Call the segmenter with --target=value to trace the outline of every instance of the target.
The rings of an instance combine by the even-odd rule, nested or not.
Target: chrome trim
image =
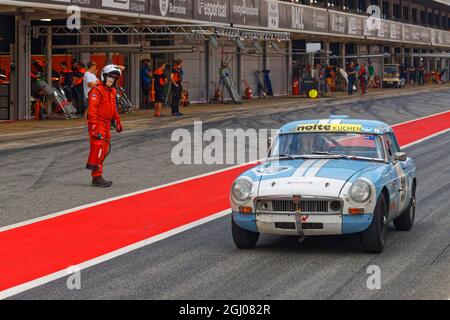
[[[293,211],[284,210],[286,211],[273,211],[273,201],[293,201],[293,196],[265,196],[255,198],[253,203],[255,210],[256,214],[278,214],[285,215],[307,214],[322,215],[342,215],[343,213],[344,204],[343,200],[339,198],[327,197],[301,196],[301,202],[309,202],[322,201],[327,202],[327,210],[326,212],[318,210],[316,211],[304,211],[298,212],[294,209]],[[332,211],[329,204],[333,201],[337,201],[341,203],[341,207],[339,211]],[[266,211],[260,208],[258,204],[262,201],[267,201],[269,205]],[[292,204],[295,206],[292,208],[297,208],[302,204]]]

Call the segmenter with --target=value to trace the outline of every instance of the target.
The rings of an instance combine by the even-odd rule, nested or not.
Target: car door
[[[389,158],[390,167],[392,168],[392,173],[391,177],[393,180],[391,197],[393,201],[391,204],[391,209],[393,216],[396,216],[402,212],[406,207],[408,202],[409,184],[408,178],[405,171],[406,169],[406,161],[399,161],[395,160],[395,153],[400,152],[400,148],[392,132],[385,135],[385,139],[387,154]]]

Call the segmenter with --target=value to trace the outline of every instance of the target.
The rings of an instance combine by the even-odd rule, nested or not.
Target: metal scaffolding
[[[251,29],[214,25],[123,25],[85,25],[78,29],[70,29],[65,26],[35,26],[31,27],[31,33],[34,38],[50,34],[55,36],[60,35],[68,36],[71,35],[124,35],[161,36],[168,36],[193,35],[205,39],[212,37],[216,37],[229,40],[244,39],[250,40],[269,41],[290,41],[290,33],[286,32],[263,31]]]

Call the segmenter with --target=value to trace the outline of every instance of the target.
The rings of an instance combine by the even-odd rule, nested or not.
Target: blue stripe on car
[[[256,223],[256,214],[252,213],[253,214],[242,214],[237,212],[233,212],[232,215],[233,219],[237,225],[241,228],[249,231],[258,232],[258,229]]]
[[[349,179],[354,173],[371,165],[371,162],[365,161],[352,160],[342,159],[335,159],[337,160],[332,160],[325,164],[319,171],[316,175],[316,177],[327,178],[331,178],[339,180],[343,180],[345,181]]]
[[[302,175],[304,177],[305,177],[307,173],[319,160],[315,160],[304,172]]]
[[[369,227],[371,223],[373,218],[373,214],[364,214],[362,215],[343,215],[342,222],[342,234],[346,234],[362,232],[363,231]]]

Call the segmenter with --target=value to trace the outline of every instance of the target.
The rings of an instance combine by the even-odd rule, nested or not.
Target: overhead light
[[[280,47],[274,42],[271,42],[270,44],[270,48],[271,48],[277,51],[281,51]]]
[[[235,39],[236,44],[241,50],[245,50],[245,46],[241,40],[239,39]]]
[[[209,38],[209,42],[211,46],[215,49],[218,49],[219,45],[218,41],[216,37],[213,36]]]
[[[258,53],[262,53],[263,50],[261,46],[257,40],[256,40],[252,42],[252,46],[255,48]]]
[[[48,18],[47,18],[44,18],[40,19],[40,21],[45,22],[50,22],[53,20]]]

